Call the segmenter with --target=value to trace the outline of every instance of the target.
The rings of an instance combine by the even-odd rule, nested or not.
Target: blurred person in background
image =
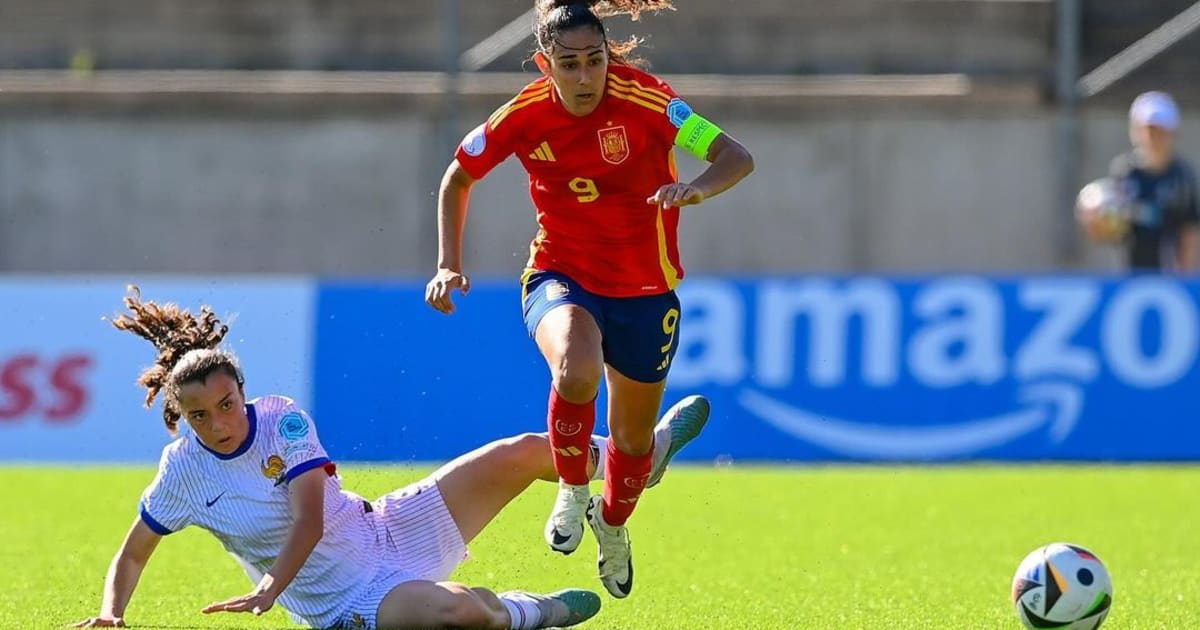
[[[536,0],[536,51],[533,60],[543,74],[464,138],[442,180],[438,206],[439,250],[436,276],[427,284],[426,301],[441,313],[453,313],[452,292],[470,290],[462,259],[462,240],[472,185],[514,153],[528,173],[538,226],[522,282],[525,323],[551,371],[547,424],[560,490],[543,532],[550,549],[569,555],[582,543],[585,519],[599,543],[599,577],[612,597],[628,597],[633,585],[632,555],[626,524],[644,488],[652,483],[651,453],[666,380],[679,341],[680,305],[674,289],[683,276],[676,239],[681,207],[698,204],[733,187],[753,170],[753,158],[740,143],[692,110],[664,81],[639,69],[629,56],[637,42],[609,42],[603,16],[672,8],[668,0]],[[603,495],[590,497],[586,471],[587,441],[596,420],[595,402],[602,378],[607,382],[609,439]],[[679,182],[672,150],[677,145],[710,166],[692,182]],[[679,412],[699,429],[709,414],[708,402],[699,398]]]
[[[125,301],[128,311],[112,323],[153,343],[159,355],[138,381],[147,389],[146,406],[162,393],[164,425],[174,436],[182,420],[191,431],[164,447],[157,475],[142,495],[139,511],[107,573],[99,615],[80,622],[75,627],[125,627],[124,615],[141,575],[161,539],[192,524],[211,532],[256,584],[251,592],[206,606],[202,612],[243,612],[262,615],[279,602],[300,623],[319,628],[533,628],[570,626],[597,614],[601,599],[589,591],[569,589],[546,595],[515,591],[498,594],[447,580],[467,554],[467,546],[510,501],[537,479],[557,480],[546,434],[526,434],[498,440],[457,458],[422,480],[370,501],[343,489],[336,468],[320,442],[312,417],[286,396],[272,395],[246,399],[242,369],[235,354],[218,347],[228,330],[206,306],[197,317],[175,305],[144,302],[135,287]],[[679,418],[671,416],[659,426],[653,468],[656,481],[685,442],[672,441]],[[588,472],[594,479],[603,474],[605,439],[590,435]]]
[[[1110,176],[1129,201],[1129,226],[1123,242],[1128,268],[1135,271],[1164,271],[1195,272],[1200,264],[1200,215],[1197,208],[1197,189],[1195,175],[1189,163],[1176,152],[1176,140],[1181,120],[1179,109],[1173,98],[1165,92],[1154,91],[1141,94],[1132,103],[1129,114],[1129,130],[1132,150],[1113,159],[1110,168]]]

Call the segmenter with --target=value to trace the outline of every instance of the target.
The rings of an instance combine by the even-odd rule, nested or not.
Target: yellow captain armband
[[[709,150],[712,144],[723,132],[718,126],[695,113],[691,113],[681,125],[675,139],[675,145],[684,149],[701,160],[707,161]]]
[[[665,112],[670,121],[678,130],[674,144],[686,150],[701,160],[707,161],[709,150],[712,144],[723,132],[719,127],[694,112],[686,102],[679,98],[673,98],[668,104]]]

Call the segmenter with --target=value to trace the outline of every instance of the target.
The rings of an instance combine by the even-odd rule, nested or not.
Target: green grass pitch
[[[636,590],[628,600],[605,598],[602,612],[582,629],[865,629],[898,630],[1019,629],[1008,599],[1011,576],[1024,555],[1044,542],[1067,541],[1090,547],[1107,563],[1115,583],[1115,602],[1105,629],[1200,629],[1200,467],[849,467],[735,468],[673,468],[662,485],[647,492],[631,525],[636,565]],[[106,566],[135,514],[138,495],[154,474],[152,467],[130,468],[0,467],[2,594],[0,598],[0,628],[52,628],[96,614]],[[163,540],[147,570],[126,617],[132,626],[142,628],[294,628],[278,607],[263,617],[199,614],[203,604],[247,591],[250,583],[212,537],[194,528]],[[603,591],[595,575],[594,545],[589,535],[580,551],[567,558],[550,553],[540,538],[543,519],[553,500],[553,485],[540,483],[511,505],[472,546],[472,558],[456,573],[457,580],[502,590],[516,588],[547,590],[576,585]],[[344,466],[344,486],[371,498],[418,478],[427,471],[401,467]]]

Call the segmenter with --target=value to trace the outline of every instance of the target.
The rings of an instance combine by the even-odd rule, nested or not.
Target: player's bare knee
[[[618,451],[630,455],[638,456],[650,452],[653,447],[653,427],[646,428],[615,425],[610,427],[611,431],[610,439],[613,445]]]
[[[506,440],[511,444],[511,450],[516,458],[522,461],[536,461],[537,456],[549,448],[549,440],[547,435],[543,433],[523,433]]]
[[[602,366],[599,362],[585,361],[573,361],[565,357],[552,369],[553,385],[560,396],[572,402],[583,403],[592,400],[597,395],[602,375]]]
[[[493,450],[493,456],[502,460],[501,464],[504,469],[517,469],[535,464],[539,461],[539,456],[543,455],[550,448],[547,434],[525,433],[503,439],[498,442]]]

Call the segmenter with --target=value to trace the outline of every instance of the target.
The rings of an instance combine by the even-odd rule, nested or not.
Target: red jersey
[[[596,110],[582,118],[568,113],[547,76],[534,81],[465,138],[455,156],[469,176],[479,180],[514,152],[529,174],[531,198],[536,208],[538,231],[532,242],[528,268],[564,273],[592,292],[609,298],[661,294],[673,289],[684,275],[677,246],[678,207],[663,209],[645,202],[662,186],[678,180],[672,151],[681,124],[693,112],[664,81],[629,66],[610,65],[605,92]]]

